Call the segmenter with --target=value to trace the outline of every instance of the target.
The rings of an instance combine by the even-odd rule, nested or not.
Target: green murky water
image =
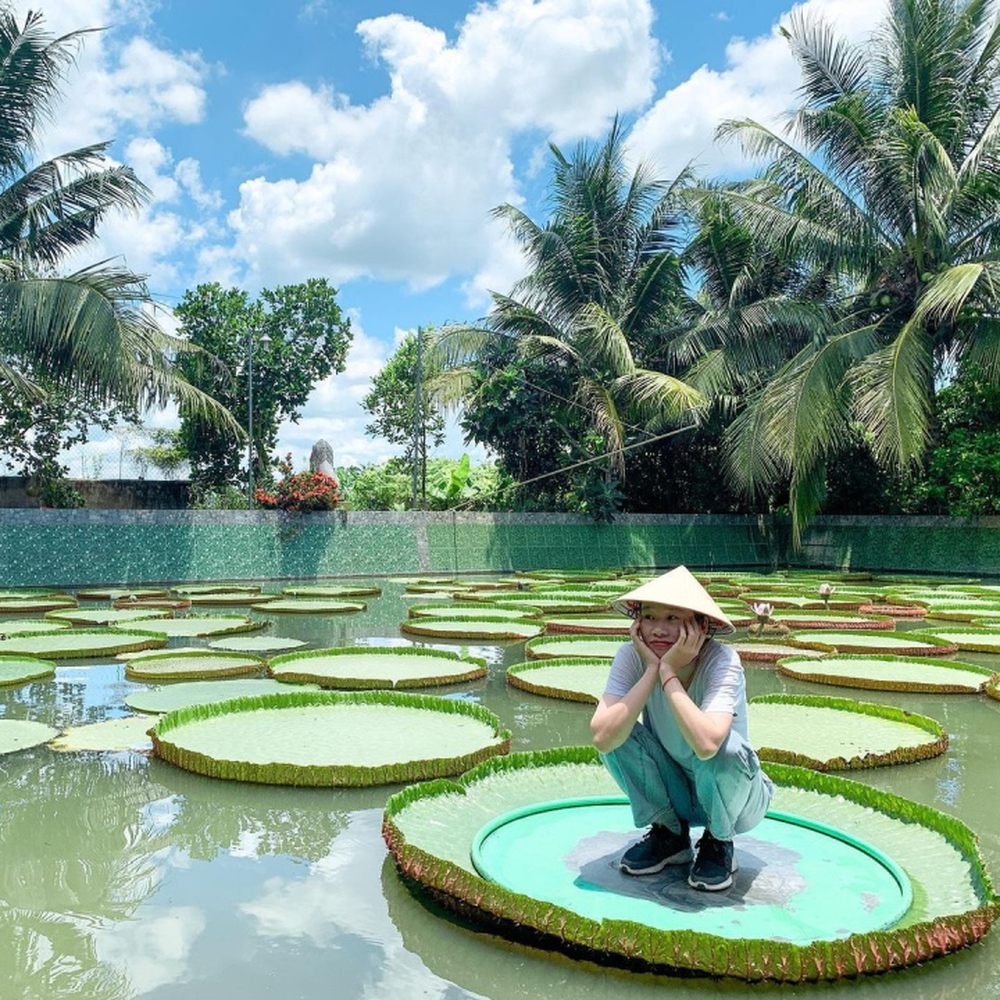
[[[837,999],[924,1000],[1000,998],[1000,930],[994,929],[979,946],[920,968],[835,985],[780,987],[626,974],[517,946],[454,920],[408,892],[388,861],[379,830],[383,804],[394,789],[334,791],[251,786],[202,778],[137,753],[58,753],[45,747],[0,757],[0,1000],[133,1000],[219,1000],[421,997],[562,1000],[657,998],[833,996]],[[1000,881],[1000,703],[976,696],[897,695],[886,692],[850,692],[784,679],[767,667],[747,667],[751,695],[780,691],[860,696],[935,717],[952,736],[948,753],[931,761],[855,774],[856,778],[957,815],[980,835],[982,851],[994,881]],[[135,687],[116,660],[61,665],[55,680],[0,690],[0,717],[34,719],[63,727],[129,714],[123,699]],[[588,742],[588,706],[537,697],[506,685],[503,668],[522,659],[522,647],[427,643],[450,649],[466,648],[492,664],[489,678],[455,689],[491,708],[515,734],[515,750]],[[360,615],[275,617],[271,631],[321,645],[344,645],[367,639],[403,643],[397,628],[407,611],[399,586],[391,584]],[[1000,659],[969,653],[970,661],[1000,666]]]

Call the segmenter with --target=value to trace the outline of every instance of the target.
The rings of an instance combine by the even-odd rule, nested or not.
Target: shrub
[[[334,509],[342,500],[339,481],[336,476],[318,471],[293,472],[290,453],[284,461],[277,464],[284,477],[270,490],[259,488],[253,493],[257,504],[263,508],[302,512]]]

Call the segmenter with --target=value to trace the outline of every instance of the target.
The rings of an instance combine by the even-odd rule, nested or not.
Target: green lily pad
[[[71,609],[46,612],[46,618],[53,621],[67,623],[71,625],[116,626],[124,622],[133,622],[139,620],[165,618],[170,617],[170,611],[147,608],[139,609]]]
[[[616,635],[627,638],[631,625],[631,619],[621,615],[601,615],[587,614],[585,615],[572,615],[557,617],[548,617],[544,619],[546,634],[571,634]]]
[[[193,706],[168,713],[159,719],[152,733],[155,753],[178,767],[219,778],[274,784],[315,786],[366,786],[433,778],[459,773],[472,761],[478,762],[509,751],[511,733],[500,728],[497,718],[483,707],[461,700],[387,691],[366,692],[294,691]]]
[[[66,752],[79,751],[105,751],[148,750],[153,746],[148,731],[150,724],[150,719],[139,715],[111,719],[96,723],[68,728],[65,732],[52,741],[50,745],[53,750]]]
[[[491,603],[479,604],[452,604],[447,605],[437,604],[417,604],[409,607],[408,616],[412,618],[426,618],[477,619],[488,615],[491,620],[527,620],[539,617],[541,613],[540,609],[530,606],[507,607]]]
[[[72,627],[69,622],[44,619],[15,619],[7,621],[0,622],[0,637],[6,637],[29,633],[42,633],[68,630]]]
[[[562,657],[600,657],[611,660],[622,645],[622,639],[615,637],[606,638],[599,636],[546,636],[527,642],[525,648],[525,655],[532,659]]]
[[[11,753],[43,744],[57,736],[60,731],[37,721],[0,719],[0,755]]]
[[[164,652],[163,647],[152,648],[125,652],[116,654],[115,659],[127,662],[134,660],[139,660],[162,656]],[[191,646],[189,647],[174,647],[169,650],[170,654],[176,657],[193,656],[202,655],[205,651],[204,646]]]
[[[160,655],[126,660],[125,674],[129,679],[147,681],[204,679],[252,675],[260,672],[264,666],[263,659],[244,653],[228,653],[210,650],[195,651],[188,651],[178,656],[171,651],[163,651]]]
[[[487,661],[478,658],[464,657],[449,651],[415,648],[359,646],[300,652],[274,657],[269,664],[269,672],[275,679],[297,683],[311,682],[327,688],[354,689],[388,689],[453,684],[479,679],[488,674]]]
[[[214,583],[206,584],[185,584],[172,587],[170,592],[189,596],[210,594],[239,593],[255,594],[261,592],[261,587],[257,585]]]
[[[47,597],[0,600],[0,614],[14,613],[19,614],[36,614],[56,610],[76,607],[78,602],[75,598],[67,596]]]
[[[347,613],[364,611],[368,605],[362,602],[352,602],[327,599],[301,599],[292,598],[269,601],[264,607],[267,613],[310,614],[322,614]]]
[[[535,694],[561,699],[596,704],[605,690],[609,672],[609,662],[605,657],[567,657],[536,660],[511,665],[506,672],[507,681],[512,685]]]
[[[932,635],[925,633],[887,631],[883,632],[862,630],[852,631],[832,631],[812,630],[805,632],[793,632],[787,637],[797,642],[812,642],[833,651],[856,653],[880,653],[911,656],[943,656],[957,651],[958,645],[938,636],[937,631]]]
[[[103,629],[79,629],[40,634],[31,633],[0,640],[0,655],[19,654],[56,659],[85,658],[116,654],[123,652],[165,646],[167,641],[165,636],[139,631],[107,628]]]
[[[39,658],[28,656],[4,655],[0,657],[0,686],[11,686],[29,682],[35,680],[51,678],[55,675],[56,664]]]
[[[550,596],[542,592],[533,592],[529,594],[514,594],[507,596],[496,596],[496,603],[502,607],[517,607],[523,605],[533,606],[548,614],[593,614],[610,611],[610,597],[596,598],[561,596]]]
[[[908,912],[890,928],[803,943],[767,938],[726,938],[694,931],[663,931],[649,924],[613,919],[596,920],[535,896],[509,890],[480,876],[472,863],[472,848],[481,829],[496,817],[545,802],[590,799],[619,792],[592,748],[572,747],[514,755],[482,765],[457,779],[410,787],[390,797],[383,818],[383,833],[392,858],[409,883],[422,887],[436,900],[506,937],[539,939],[571,955],[643,970],[693,972],[754,982],[766,979],[783,981],[830,980],[915,964],[961,949],[986,934],[997,913],[995,897],[973,833],[959,821],[922,805],[834,775],[771,763],[765,766],[777,786],[773,808],[811,822],[830,826],[875,848],[905,872],[913,889]],[[740,907],[754,905],[752,884]],[[699,903],[697,911],[714,909]]]
[[[221,607],[258,606],[269,605],[279,600],[281,595],[255,592],[213,592],[209,593],[193,593],[186,596],[193,607]]]
[[[955,645],[959,649],[967,651],[975,651],[993,653],[1000,652],[1000,633],[995,629],[973,627],[969,626],[957,627],[942,626],[933,628],[933,636],[940,641]],[[927,641],[931,641],[929,634],[924,632],[914,632],[912,634]]]
[[[289,596],[305,598],[338,599],[346,597],[371,596],[379,596],[382,592],[381,586],[358,584],[342,584],[343,585],[289,587],[283,588],[282,593]]]
[[[857,769],[911,762],[938,756],[948,748],[948,736],[935,720],[892,707],[844,699],[785,695],[769,695],[753,699],[749,706],[749,722],[752,741],[761,759],[808,767],[822,771]]]
[[[116,587],[114,588],[88,588],[77,591],[76,596],[78,600],[107,600],[111,601],[132,598],[140,599],[151,598],[165,598],[168,594],[168,590],[164,588],[138,588]]]
[[[149,622],[149,631],[172,637],[201,637],[227,635],[258,631],[267,627],[271,623],[265,620],[257,620],[241,615],[204,615],[170,619],[161,619]]]
[[[213,649],[238,652],[267,653],[284,651],[299,648],[307,644],[305,641],[286,637],[268,635],[266,636],[236,636],[215,640],[208,643],[209,648]]]
[[[795,656],[778,660],[779,673],[803,680],[832,685],[882,690],[951,693],[974,693],[980,690],[989,678],[990,671],[974,665],[952,660],[896,655],[847,655],[839,654],[825,657]]]
[[[477,640],[490,641],[512,641],[529,639],[541,635],[544,629],[542,625],[519,620],[492,619],[485,615],[472,619],[438,618],[427,617],[407,620],[400,624],[400,630],[405,634],[426,637],[467,641]]]
[[[874,631],[895,630],[895,621],[891,617],[885,616],[854,615],[847,612],[810,610],[787,611],[779,610],[772,613],[771,619],[797,629],[860,629]]]
[[[734,641],[723,638],[724,643],[733,647],[739,655],[742,661],[756,661],[773,663],[782,658],[802,654],[804,649],[809,648],[808,644],[799,642],[747,639]],[[812,655],[817,657],[827,655],[823,649],[814,649]]]
[[[994,674],[987,682],[984,688],[984,692],[991,698],[995,700],[1000,700],[1000,674]]]
[[[254,697],[288,691],[288,686],[271,678],[236,678],[232,679],[186,681],[134,691],[125,697],[125,704],[135,711],[156,714],[162,714],[192,705],[229,700],[233,698]],[[313,686],[304,686],[304,689],[319,690]]]

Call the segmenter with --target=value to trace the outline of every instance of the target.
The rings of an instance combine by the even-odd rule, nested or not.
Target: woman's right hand
[[[655,653],[646,643],[641,634],[639,619],[634,619],[630,628],[630,636],[632,644],[638,653],[646,669],[659,669],[659,659]]]

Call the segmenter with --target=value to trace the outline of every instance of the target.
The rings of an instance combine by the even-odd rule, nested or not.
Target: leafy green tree
[[[145,431],[149,443],[136,446],[129,451],[130,456],[140,467],[144,476],[146,469],[150,466],[164,474],[168,478],[174,478],[188,463],[189,457],[179,429],[175,428],[152,428]]]
[[[784,136],[754,121],[728,122],[720,135],[737,138],[749,155],[771,161],[760,177],[721,195],[753,237],[777,256],[785,254],[831,275],[831,318],[760,389],[733,425],[728,470],[745,490],[767,489],[787,478],[795,534],[824,501],[827,463],[856,438],[850,428],[863,426],[879,468],[903,470],[923,460],[934,439],[933,411],[937,380],[947,363],[976,363],[990,384],[1000,383],[1000,335],[995,292],[1000,276],[1000,29],[992,4],[978,0],[891,0],[887,18],[867,50],[838,39],[822,21],[794,11],[785,33],[802,71],[801,99]]]
[[[529,263],[528,274],[506,295],[493,293],[493,310],[480,326],[452,326],[441,331],[437,343],[447,379],[440,380],[441,398],[475,409],[483,395],[505,387],[491,386],[498,360],[508,365],[519,359],[521,375],[536,364],[558,372],[566,387],[559,392],[542,383],[523,384],[528,394],[540,390],[572,417],[562,422],[561,447],[569,437],[568,449],[548,471],[606,456],[596,471],[608,486],[624,475],[626,448],[683,417],[703,402],[700,394],[675,376],[640,363],[671,325],[684,293],[679,257],[680,194],[691,178],[685,173],[672,183],[656,179],[647,165],[627,169],[626,130],[616,120],[603,144],[580,144],[569,159],[554,145],[549,220],[541,226],[511,204],[500,205],[493,214],[506,223]],[[518,436],[510,425],[517,412],[508,415],[504,438],[509,442]],[[533,421],[538,410],[526,408],[524,422]],[[518,464],[500,453],[509,471]]]
[[[935,415],[939,429],[937,446],[932,449],[922,475],[904,486],[904,502],[915,512],[963,517],[1000,514],[1000,386],[986,378],[981,368],[971,364],[937,394]]]
[[[422,348],[428,332],[421,328],[405,337],[381,371],[373,378],[371,389],[360,404],[373,419],[366,427],[367,434],[384,438],[392,444],[405,447],[403,459],[419,471],[420,495],[425,501],[427,492],[428,442],[436,448],[445,441],[445,419],[429,397],[428,384],[439,372],[433,357],[429,357]]]
[[[297,421],[314,386],[331,374],[342,372],[352,336],[349,323],[336,301],[336,290],[323,279],[314,278],[301,283],[263,290],[255,301],[243,290],[210,283],[187,291],[174,312],[181,321],[180,333],[205,352],[187,355],[179,361],[188,380],[227,407],[247,434],[249,430],[250,365],[252,361],[254,483],[269,484],[271,456],[276,447],[279,424],[285,420]],[[190,460],[194,491],[219,493],[246,474],[245,451],[195,413],[181,405],[181,438]]]
[[[97,143],[35,163],[34,153],[40,127],[54,112],[67,67],[72,63],[87,32],[81,30],[56,38],[45,31],[42,14],[28,11],[22,22],[8,3],[0,3],[0,383],[21,400],[40,400],[53,385],[94,410],[123,407],[137,413],[179,397],[191,412],[235,432],[227,412],[182,379],[173,360],[191,347],[166,333],[155,322],[150,295],[141,278],[123,267],[103,262],[66,275],[56,271],[67,254],[78,252],[95,238],[99,225],[111,212],[134,211],[148,198],[148,191],[128,167],[116,165],[106,155],[108,143]]]

